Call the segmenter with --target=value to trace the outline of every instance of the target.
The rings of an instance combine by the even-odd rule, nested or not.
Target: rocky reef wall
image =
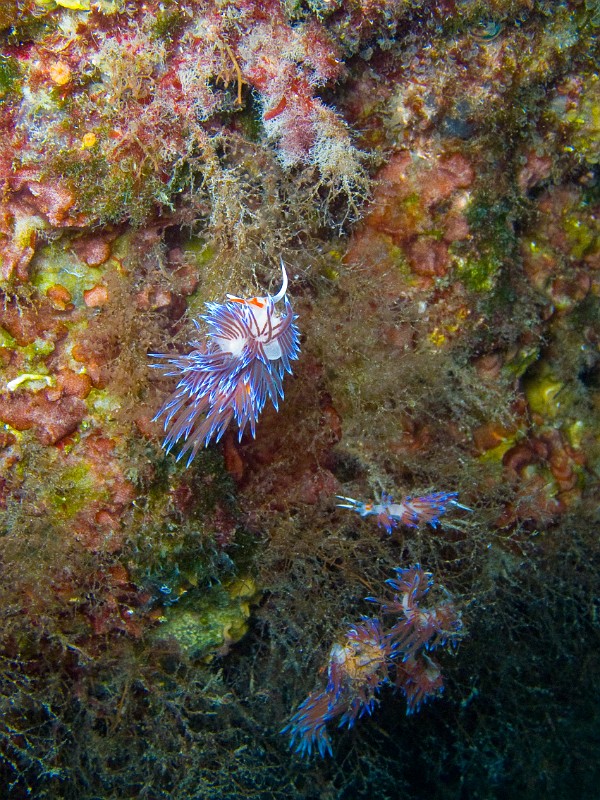
[[[593,797],[597,781],[600,426],[600,304],[598,4],[589,0],[347,0],[146,0],[8,0],[0,10],[0,767],[3,798],[262,798],[534,798]],[[255,429],[240,439],[234,423],[187,465],[162,448],[164,421],[154,419],[178,380],[151,368],[151,354],[203,352],[205,304],[273,296],[280,284],[283,259],[302,349],[277,412],[268,401]],[[399,633],[374,669],[363,661],[378,635],[375,622],[356,627],[393,573],[419,564],[436,577],[438,611],[452,601],[454,647],[438,655],[446,691],[415,715],[390,676],[413,652]],[[331,756],[302,762],[280,733],[301,701],[324,685],[328,659],[330,694],[352,690],[369,712],[349,730],[329,726]],[[336,505],[336,495],[378,504],[383,496],[420,498],[446,492],[462,504],[432,526],[423,515],[390,530]],[[416,611],[414,587],[397,596],[411,625]],[[439,695],[441,676],[430,665],[428,679]],[[419,643],[427,659],[437,632]],[[422,631],[434,612],[419,612]]]

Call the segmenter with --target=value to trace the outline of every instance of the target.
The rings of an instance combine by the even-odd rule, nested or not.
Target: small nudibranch
[[[179,379],[176,389],[159,410],[154,419],[164,418],[165,439],[163,445],[168,453],[178,442],[184,442],[177,456],[178,461],[187,453],[188,466],[200,448],[209,444],[212,439],[218,442],[233,419],[237,422],[239,441],[248,425],[254,437],[256,424],[268,396],[277,411],[279,401],[284,395],[282,383],[285,373],[292,373],[290,362],[299,356],[299,331],[295,324],[296,316],[286,295],[288,282],[285,266],[281,260],[282,286],[277,294],[261,297],[243,298],[228,294],[225,303],[206,302],[207,313],[201,317],[208,327],[205,341],[192,341],[193,350],[185,355],[149,354],[163,363],[151,365],[162,370],[165,376],[174,376]],[[200,331],[200,324],[194,319],[195,327]],[[279,311],[276,306],[281,303],[284,307]]]
[[[390,535],[394,527],[401,525],[416,527],[421,523],[427,523],[435,528],[439,523],[439,517],[445,514],[449,505],[471,512],[470,508],[460,503],[455,499],[459,496],[457,492],[438,492],[415,498],[407,497],[400,503],[394,503],[391,495],[383,494],[379,503],[365,502],[348,497],[337,495],[338,500],[345,501],[336,505],[341,508],[346,508],[354,511],[363,517],[376,516],[378,524]]]

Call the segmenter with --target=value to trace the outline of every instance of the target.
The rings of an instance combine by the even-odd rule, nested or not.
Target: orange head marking
[[[257,297],[251,298],[244,298],[228,295],[228,299],[232,302],[236,302],[242,304],[251,305],[261,309],[265,307],[265,302],[261,299]]]

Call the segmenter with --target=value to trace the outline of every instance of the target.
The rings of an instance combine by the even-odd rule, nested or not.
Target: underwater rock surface
[[[600,504],[600,83],[597,66],[598,4],[589,0],[460,0],[241,0],[8,0],[0,10],[0,565],[0,793],[7,798],[262,798],[560,798],[596,796],[600,708],[598,508]],[[230,426],[219,443],[200,450],[189,468],[161,448],[164,431],[155,417],[177,380],[149,369],[149,353],[187,354],[197,345],[206,303],[274,295],[284,259],[302,347],[279,410],[266,406],[253,437]],[[365,597],[382,597],[390,575],[434,575],[440,609],[452,604],[452,648],[431,660],[427,642],[446,640],[426,606],[415,626],[417,586],[405,590],[403,625],[423,633],[418,677],[404,629],[388,640]],[[421,498],[438,492],[460,497],[459,512],[428,524],[383,528],[336,507],[336,494],[346,498]],[[312,723],[335,718],[327,696],[349,728],[311,737],[300,704],[308,697]],[[280,732],[292,720],[301,734],[299,752],[318,751],[304,764]],[[437,698],[409,716],[420,704],[426,679]]]

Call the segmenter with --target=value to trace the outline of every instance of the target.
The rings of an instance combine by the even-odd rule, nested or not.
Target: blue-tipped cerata
[[[299,331],[294,323],[297,318],[286,295],[287,275],[282,261],[283,282],[280,291],[275,296],[244,298],[228,295],[224,303],[206,303],[207,313],[201,317],[208,328],[205,341],[192,341],[193,350],[186,355],[150,354],[162,362],[152,366],[163,370],[165,375],[179,378],[175,390],[162,406],[154,418],[164,420],[165,439],[163,445],[168,453],[177,443],[182,443],[177,456],[178,461],[186,455],[188,466],[200,448],[220,439],[233,419],[238,425],[240,441],[248,424],[254,437],[256,423],[268,396],[277,410],[279,401],[284,395],[282,382],[286,372],[291,373],[290,362],[299,356]]]

